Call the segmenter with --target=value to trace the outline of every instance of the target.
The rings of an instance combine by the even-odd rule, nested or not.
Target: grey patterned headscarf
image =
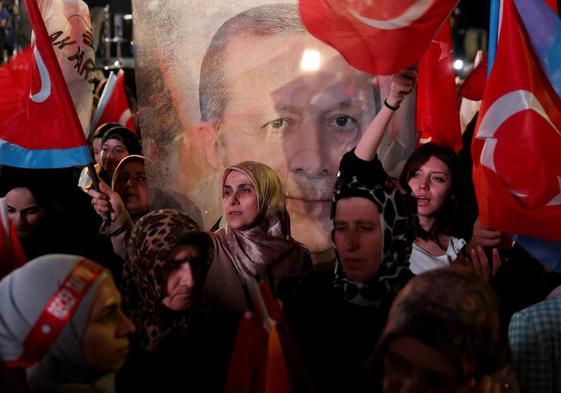
[[[56,293],[68,274],[83,257],[58,254],[51,254],[34,259],[5,277],[0,283],[0,360],[11,361],[19,359],[22,354],[24,341],[52,296]],[[81,339],[86,326],[90,310],[97,288],[102,280],[111,277],[107,271],[100,275],[85,296],[74,314],[41,362],[27,370],[29,387],[43,391],[53,390],[55,386],[66,384],[91,385],[96,382],[94,377],[88,374],[82,350]]]
[[[364,282],[355,282],[346,277],[335,246],[337,257],[334,286],[342,290],[346,301],[362,306],[387,307],[395,295],[411,276],[409,268],[409,258],[415,237],[413,225],[417,219],[416,209],[407,195],[403,195],[390,181],[379,160],[368,164],[375,168],[375,172],[361,173],[355,168],[350,157],[355,153],[349,152],[342,159],[335,189],[331,214],[332,224],[334,218],[338,201],[344,198],[355,197],[365,198],[375,203],[380,213],[380,219],[382,234],[381,262],[378,271],[374,277]],[[334,235],[334,225],[332,231],[332,240]]]

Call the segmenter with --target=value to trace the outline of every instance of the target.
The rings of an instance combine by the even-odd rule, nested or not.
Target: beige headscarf
[[[229,173],[233,171],[241,172],[250,179],[257,193],[258,205],[258,215],[253,226],[244,230],[234,230],[228,226],[225,236],[218,239],[224,247],[239,274],[246,279],[264,274],[267,266],[275,264],[283,259],[294,251],[294,249],[301,246],[290,237],[290,219],[286,210],[282,185],[276,173],[268,166],[258,162],[246,161],[225,169],[222,180],[222,188]],[[296,265],[302,261],[294,261]]]

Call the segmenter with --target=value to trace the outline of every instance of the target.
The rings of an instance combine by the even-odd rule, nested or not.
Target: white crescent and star
[[[41,87],[40,91],[34,94],[30,94],[29,98],[36,103],[42,103],[50,97],[51,93],[51,82],[49,73],[47,68],[39,52],[35,46],[34,51],[34,55],[37,66],[39,72],[41,83]]]
[[[394,30],[409,26],[412,23],[420,18],[430,8],[434,1],[435,0],[417,0],[412,5],[399,15],[391,19],[372,19],[360,14],[354,10],[350,8],[349,11],[352,16],[362,23],[371,27],[384,30]]]
[[[531,92],[527,90],[515,90],[502,96],[494,102],[487,110],[482,120],[476,138],[485,140],[481,154],[480,159],[481,164],[491,170],[498,175],[494,161],[494,151],[499,141],[494,137],[497,131],[504,122],[517,113],[527,110],[533,110],[545,120],[556,132],[561,138],[561,132],[550,119],[545,110],[535,95]],[[560,185],[560,194],[553,198],[546,206],[561,205],[561,178],[558,177]],[[523,198],[528,196],[514,190],[509,191],[514,195]]]

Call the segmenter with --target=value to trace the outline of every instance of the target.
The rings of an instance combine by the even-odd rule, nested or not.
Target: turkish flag
[[[429,45],[434,35],[457,4],[459,0],[405,0],[401,1],[387,0],[370,1],[356,0],[299,0],[301,18],[308,31],[317,38],[338,50],[353,67],[372,74],[381,75],[393,74],[417,63]]]
[[[561,100],[551,84],[533,51],[528,35],[536,32],[525,30],[513,0],[504,0],[503,17],[495,61],[482,103],[472,150],[474,164],[473,177],[482,224],[505,232],[522,234],[544,239],[561,240],[561,160],[559,156],[561,149]],[[552,18],[543,18],[540,26],[534,25],[535,30],[550,22],[558,26],[546,26],[549,32],[559,28],[559,18],[551,13]],[[523,0],[525,6],[548,7],[541,1]]]
[[[11,86],[10,90],[2,90],[0,94],[5,97],[0,102],[7,105],[0,109],[0,164],[26,168],[57,168],[84,165],[91,163],[91,155],[79,120],[42,18],[36,0],[26,0],[27,7],[35,38],[31,51],[25,51],[0,72],[0,86]]]
[[[488,55],[484,53],[480,62],[470,73],[464,81],[461,86],[459,92],[459,96],[467,98],[471,100],[478,101],[482,100],[484,95],[486,85],[487,77],[488,59]]]
[[[128,102],[126,95],[124,81],[124,70],[119,70],[116,79],[112,72],[107,81],[100,99],[90,130],[91,133],[99,126],[106,123],[118,123],[127,128],[136,132],[136,128]]]
[[[450,22],[446,21],[442,26],[419,63],[419,75],[417,87],[416,106],[416,118],[417,130],[422,132],[420,143],[432,142],[447,145],[457,151],[461,150],[462,144],[459,114],[455,81],[455,75],[452,65],[453,61]]]

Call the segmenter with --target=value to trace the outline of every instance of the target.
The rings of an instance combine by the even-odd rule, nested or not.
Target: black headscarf
[[[369,162],[361,160],[352,151],[345,154],[341,162],[335,189],[331,213],[332,223],[334,218],[338,201],[344,198],[355,197],[365,198],[373,202],[379,209],[383,243],[381,261],[378,271],[374,277],[364,282],[355,282],[346,277],[337,252],[337,260],[334,283],[336,287],[341,289],[344,294],[346,301],[359,305],[380,307],[388,307],[400,288],[410,279],[409,258],[415,236],[413,225],[417,219],[415,203],[410,196],[401,194],[391,181],[377,158]],[[334,235],[334,226],[332,232],[332,239]]]

